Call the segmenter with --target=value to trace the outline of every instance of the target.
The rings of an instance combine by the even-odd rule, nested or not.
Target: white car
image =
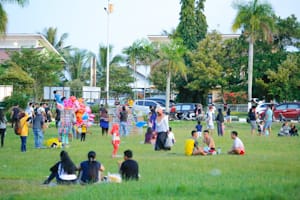
[[[164,112],[165,108],[165,107],[162,106],[162,105],[155,101],[151,100],[135,100],[135,101],[132,108],[133,108],[134,112],[139,113],[139,112],[143,114],[144,115],[148,115],[150,111],[150,106],[154,107],[159,108],[159,107],[163,109]]]

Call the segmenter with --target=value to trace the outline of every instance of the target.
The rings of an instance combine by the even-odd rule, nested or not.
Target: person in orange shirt
[[[120,143],[120,137],[119,128],[119,124],[116,123],[112,125],[112,129],[111,129],[110,133],[112,136],[112,141],[113,149],[112,156],[113,158],[116,157],[116,153],[117,154]]]
[[[21,142],[21,152],[26,152],[26,148],[27,138],[29,130],[28,126],[27,121],[30,120],[30,116],[26,113],[23,111],[21,111],[19,115],[20,124],[21,130],[20,136]]]

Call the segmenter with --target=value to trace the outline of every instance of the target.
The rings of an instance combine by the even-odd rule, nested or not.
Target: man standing
[[[271,108],[273,107],[270,105],[268,105],[268,107],[265,113],[265,117],[264,119],[265,123],[264,125],[263,132],[267,137],[267,135],[271,135],[271,128],[273,117],[273,112]]]
[[[120,132],[121,136],[126,136],[128,135],[127,122],[128,117],[128,113],[126,109],[126,106],[122,106],[122,111],[120,113]]]
[[[243,142],[238,138],[238,133],[236,131],[232,131],[231,133],[231,137],[234,141],[232,147],[230,151],[228,151],[228,154],[232,154],[243,155],[245,154],[245,150]]]
[[[131,150],[128,150],[124,151],[124,160],[121,164],[121,162],[117,163],[119,164],[119,172],[124,180],[138,180],[139,178],[139,170],[138,163],[134,160],[132,159],[133,155],[132,151]]]

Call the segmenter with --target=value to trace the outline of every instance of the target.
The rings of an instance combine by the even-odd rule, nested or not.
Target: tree
[[[196,36],[197,32],[195,28],[196,27],[195,16],[195,0],[181,0],[181,7],[179,23],[176,31],[176,35],[181,38],[182,38],[184,44],[187,48],[191,50],[196,49],[197,45],[197,41]]]
[[[166,76],[166,112],[169,112],[170,88],[172,74],[180,73],[183,77],[186,77],[186,70],[187,70],[186,66],[184,62],[183,55],[185,55],[187,50],[183,44],[183,43],[180,39],[175,40],[171,39],[170,43],[161,44],[159,52],[158,51],[160,63],[159,64],[160,66],[165,68],[166,70],[166,74],[161,74],[160,77],[162,76]]]
[[[8,21],[7,14],[3,8],[3,4],[6,3],[16,3],[21,6],[23,7],[24,6],[30,1],[26,0],[0,0],[0,34],[5,33],[6,33],[7,23]]]
[[[104,78],[103,74],[104,75],[106,71],[107,50],[107,46],[101,45],[99,47],[97,63],[97,80]],[[118,66],[120,62],[121,63],[126,61],[125,60],[124,57],[120,55],[115,55],[117,56],[112,57],[110,61],[109,60],[109,65],[112,66]],[[109,55],[112,55],[113,48],[114,47],[110,45],[109,48]],[[102,85],[103,89],[105,86],[106,85]],[[106,81],[106,77],[105,75],[105,79]]]
[[[130,69],[126,67],[121,67],[117,65],[111,65],[109,69],[110,71],[110,79],[113,80],[110,84],[111,91],[115,92],[112,94],[116,97],[120,96],[122,94],[130,94],[131,96],[132,91],[129,85],[130,84],[134,82],[134,78],[131,75]],[[104,87],[106,82],[104,78],[103,77],[100,81],[100,86]],[[107,69],[106,68],[104,72],[106,72]]]
[[[223,68],[220,64],[221,60],[224,56],[222,54],[222,39],[220,34],[214,33],[207,34],[206,38],[199,43],[197,50],[189,54],[192,64],[188,72],[188,73],[192,79],[188,83],[186,87],[196,92],[203,97],[206,97],[209,91],[214,88],[219,87],[224,88],[227,83],[224,77]],[[201,100],[204,101],[204,99]]]
[[[58,39],[57,28],[51,27],[48,28],[45,28],[42,34],[52,45],[57,51],[63,54],[64,52],[64,50],[69,50],[70,48],[70,46],[65,46],[65,41],[68,37],[68,35],[67,33],[63,33]]]
[[[257,39],[261,38],[269,41],[272,40],[272,32],[274,29],[274,13],[271,5],[267,3],[259,4],[258,0],[254,0],[247,3],[238,3],[234,4],[234,8],[237,9],[237,14],[235,18],[231,29],[235,32],[241,28],[244,35],[248,37],[249,42],[248,73],[248,101],[250,105],[252,98],[252,93],[253,71],[254,44]]]
[[[270,82],[268,85],[268,89],[270,94],[280,102],[281,101],[293,101],[299,99],[300,99],[300,67],[299,69],[300,62],[299,53],[294,53],[296,54],[289,55],[285,61],[279,66],[277,70],[272,70],[268,69],[266,73],[267,73]]]
[[[14,90],[16,85],[17,90],[26,92],[28,94],[33,95],[35,100],[41,100],[43,96],[43,86],[55,85],[59,83],[60,81],[59,77],[63,76],[62,75],[63,67],[63,63],[61,59],[57,54],[41,51],[34,49],[21,49],[21,51],[16,51],[10,52],[10,59],[3,64],[2,63],[2,67],[6,68],[6,73],[1,76],[0,80],[4,80],[8,84],[14,85]]]
[[[123,53],[124,53],[128,56],[127,58],[127,62],[134,72],[134,80],[135,78],[134,84],[135,84],[134,88],[137,88],[136,84],[136,80],[137,66],[140,65],[146,65],[150,64],[153,60],[154,56],[154,49],[153,47],[147,40],[143,39],[142,40],[138,40],[134,41],[132,45],[129,47],[123,49]]]
[[[196,34],[197,42],[198,42],[205,38],[207,31],[208,26],[206,21],[206,17],[203,13],[204,9],[204,4],[206,0],[197,0],[196,5],[195,16],[196,30]]]

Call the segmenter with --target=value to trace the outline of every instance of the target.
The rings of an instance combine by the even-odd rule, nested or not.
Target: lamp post
[[[106,94],[107,92],[106,97],[106,105],[108,105],[109,97],[109,67],[110,69],[109,62],[110,55],[109,38],[110,40],[109,35],[109,18],[110,12],[111,14],[113,10],[113,6],[110,2],[110,0],[108,0],[107,5],[108,6],[103,9],[106,11],[107,15],[107,47],[106,64]]]

